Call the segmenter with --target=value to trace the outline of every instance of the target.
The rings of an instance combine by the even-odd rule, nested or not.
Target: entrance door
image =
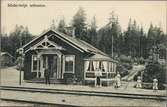
[[[49,56],[48,59],[48,69],[49,69],[51,73],[51,77],[56,78],[57,78],[58,70],[58,56],[56,55],[51,55],[53,56]]]
[[[54,54],[55,55],[50,54],[52,55],[48,54],[50,55],[47,54],[42,55],[43,57],[43,62],[42,60],[43,64],[43,69],[48,68],[48,69],[50,72],[51,79],[52,78],[58,79],[58,74],[61,74],[58,72],[61,72],[59,67],[62,67],[58,65],[61,65],[58,63],[60,63],[58,59],[60,58],[58,56]]]

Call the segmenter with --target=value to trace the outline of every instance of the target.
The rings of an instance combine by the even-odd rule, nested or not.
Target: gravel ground
[[[153,95],[166,95],[166,91],[164,90],[158,90],[158,92],[153,92],[153,90],[143,89],[137,89],[133,87],[136,83],[134,82],[122,82],[122,87],[118,89],[115,89],[114,86],[104,87],[94,87],[90,86],[76,85],[71,85],[55,84],[47,85],[43,84],[31,83],[25,83],[22,79],[22,83],[21,87],[26,87],[43,88],[60,89],[76,90],[91,91],[102,91],[109,92],[126,93],[142,94]],[[18,87],[20,86],[19,83],[19,71],[17,71],[17,70],[13,68],[15,67],[9,67],[11,68],[1,69],[1,85],[18,86]],[[22,73],[22,78],[23,76],[23,71]]]

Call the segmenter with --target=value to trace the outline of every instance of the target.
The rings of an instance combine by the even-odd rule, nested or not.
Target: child
[[[158,89],[158,81],[155,77],[153,80],[153,90],[155,93]]]

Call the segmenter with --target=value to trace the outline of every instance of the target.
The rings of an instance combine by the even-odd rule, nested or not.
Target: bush
[[[150,83],[151,82],[152,84],[153,79],[156,78],[158,79],[159,83],[166,83],[166,66],[164,65],[162,65],[156,62],[153,62],[149,63],[146,67],[143,77],[144,82],[149,82]]]
[[[139,63],[142,64],[146,63],[145,62],[144,58],[142,57],[139,58]]]
[[[128,72],[125,67],[121,65],[117,65],[116,70],[117,68],[117,72],[119,72],[121,76],[122,77],[128,74]]]
[[[145,89],[154,89],[151,87],[153,87],[152,83],[142,83],[142,88]],[[162,85],[164,84],[159,83],[158,86],[158,90],[164,90],[165,88],[166,87]]]
[[[120,55],[119,59],[120,59],[121,62],[130,63],[132,63],[132,58],[124,55]]]
[[[122,63],[122,64],[125,68],[129,70],[133,68],[132,64],[130,63]]]
[[[134,81],[137,81],[137,77],[142,75],[141,74],[142,71],[139,71],[134,77]]]

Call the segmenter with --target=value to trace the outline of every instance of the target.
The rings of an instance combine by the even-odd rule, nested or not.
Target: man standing
[[[101,87],[101,80],[100,79],[102,75],[102,71],[100,69],[96,69],[95,74],[95,86]]]
[[[44,71],[45,83],[46,84],[50,84],[50,73],[48,69],[46,68]]]

